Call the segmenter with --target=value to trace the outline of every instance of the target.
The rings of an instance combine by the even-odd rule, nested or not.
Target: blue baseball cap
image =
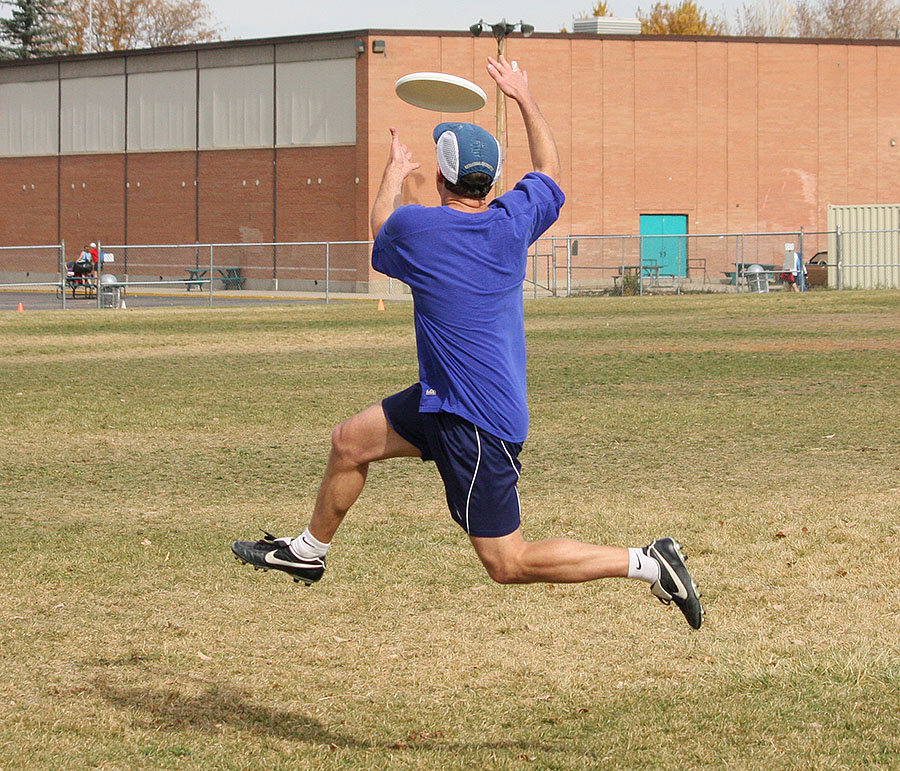
[[[502,153],[498,142],[494,136],[479,126],[467,123],[445,122],[436,126],[433,135],[436,146],[439,168],[445,180],[454,184],[470,173],[479,172],[487,174],[493,183],[499,175],[502,167]]]

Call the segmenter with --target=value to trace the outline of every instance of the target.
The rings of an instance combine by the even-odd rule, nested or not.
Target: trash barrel
[[[100,304],[101,308],[118,308],[120,304],[121,289],[119,280],[115,275],[106,273],[100,276],[100,285],[99,289],[100,293]]]
[[[746,270],[744,274],[749,291],[757,293],[769,293],[768,275],[764,268],[758,264],[751,264]]]

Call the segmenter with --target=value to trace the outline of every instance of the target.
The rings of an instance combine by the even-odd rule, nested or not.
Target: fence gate
[[[557,275],[558,269],[566,269],[568,258],[568,238],[551,237],[538,239],[533,245],[525,280],[526,288],[534,297],[547,296],[556,296],[558,292],[557,281]]]

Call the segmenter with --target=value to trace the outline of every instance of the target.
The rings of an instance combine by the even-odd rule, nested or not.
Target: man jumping
[[[442,123],[433,132],[437,153],[436,184],[441,206],[399,206],[405,178],[420,167],[392,127],[389,159],[372,209],[373,268],[408,284],[412,290],[420,382],[347,419],[333,430],[330,455],[309,525],[300,537],[233,542],[236,558],[260,568],[281,570],[308,584],[323,577],[328,549],[348,510],[360,495],[370,462],[399,457],[416,457],[435,463],[443,481],[451,516],[465,531],[488,573],[497,583],[576,582],[615,577],[635,578],[650,583],[650,591],[665,604],[676,603],[692,628],[700,628],[704,615],[698,592],[686,568],[680,545],[672,538],[657,539],[643,548],[609,547],[562,538],[527,542],[521,532],[517,482],[522,467],[517,459],[528,431],[523,293],[528,247],[556,221],[565,198],[559,187],[560,163],[552,132],[529,89],[527,73],[503,58],[488,58],[487,70],[504,94],[518,104],[526,130],[533,168],[510,191],[487,204],[487,197],[502,167],[501,147],[492,135],[474,124]]]

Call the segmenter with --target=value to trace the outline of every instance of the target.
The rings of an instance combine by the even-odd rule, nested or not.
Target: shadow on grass
[[[174,688],[157,688],[117,684],[101,676],[93,681],[96,692],[108,702],[134,715],[133,725],[140,729],[155,731],[174,731],[190,729],[213,733],[226,725],[243,731],[338,748],[373,750],[426,750],[456,753],[471,751],[503,751],[557,753],[563,750],[548,743],[516,740],[466,743],[445,741],[442,734],[412,733],[397,741],[367,742],[327,729],[317,720],[305,714],[254,704],[239,689],[207,683],[205,693],[190,696]]]
[[[345,735],[328,730],[317,720],[303,713],[287,711],[252,703],[238,689],[208,683],[205,692],[197,695],[188,695],[175,688],[156,688],[116,684],[105,678],[95,678],[94,685],[97,693],[110,703],[135,715],[135,726],[151,730],[172,730],[195,729],[212,733],[225,725],[244,731],[345,748],[367,748],[371,746]]]

